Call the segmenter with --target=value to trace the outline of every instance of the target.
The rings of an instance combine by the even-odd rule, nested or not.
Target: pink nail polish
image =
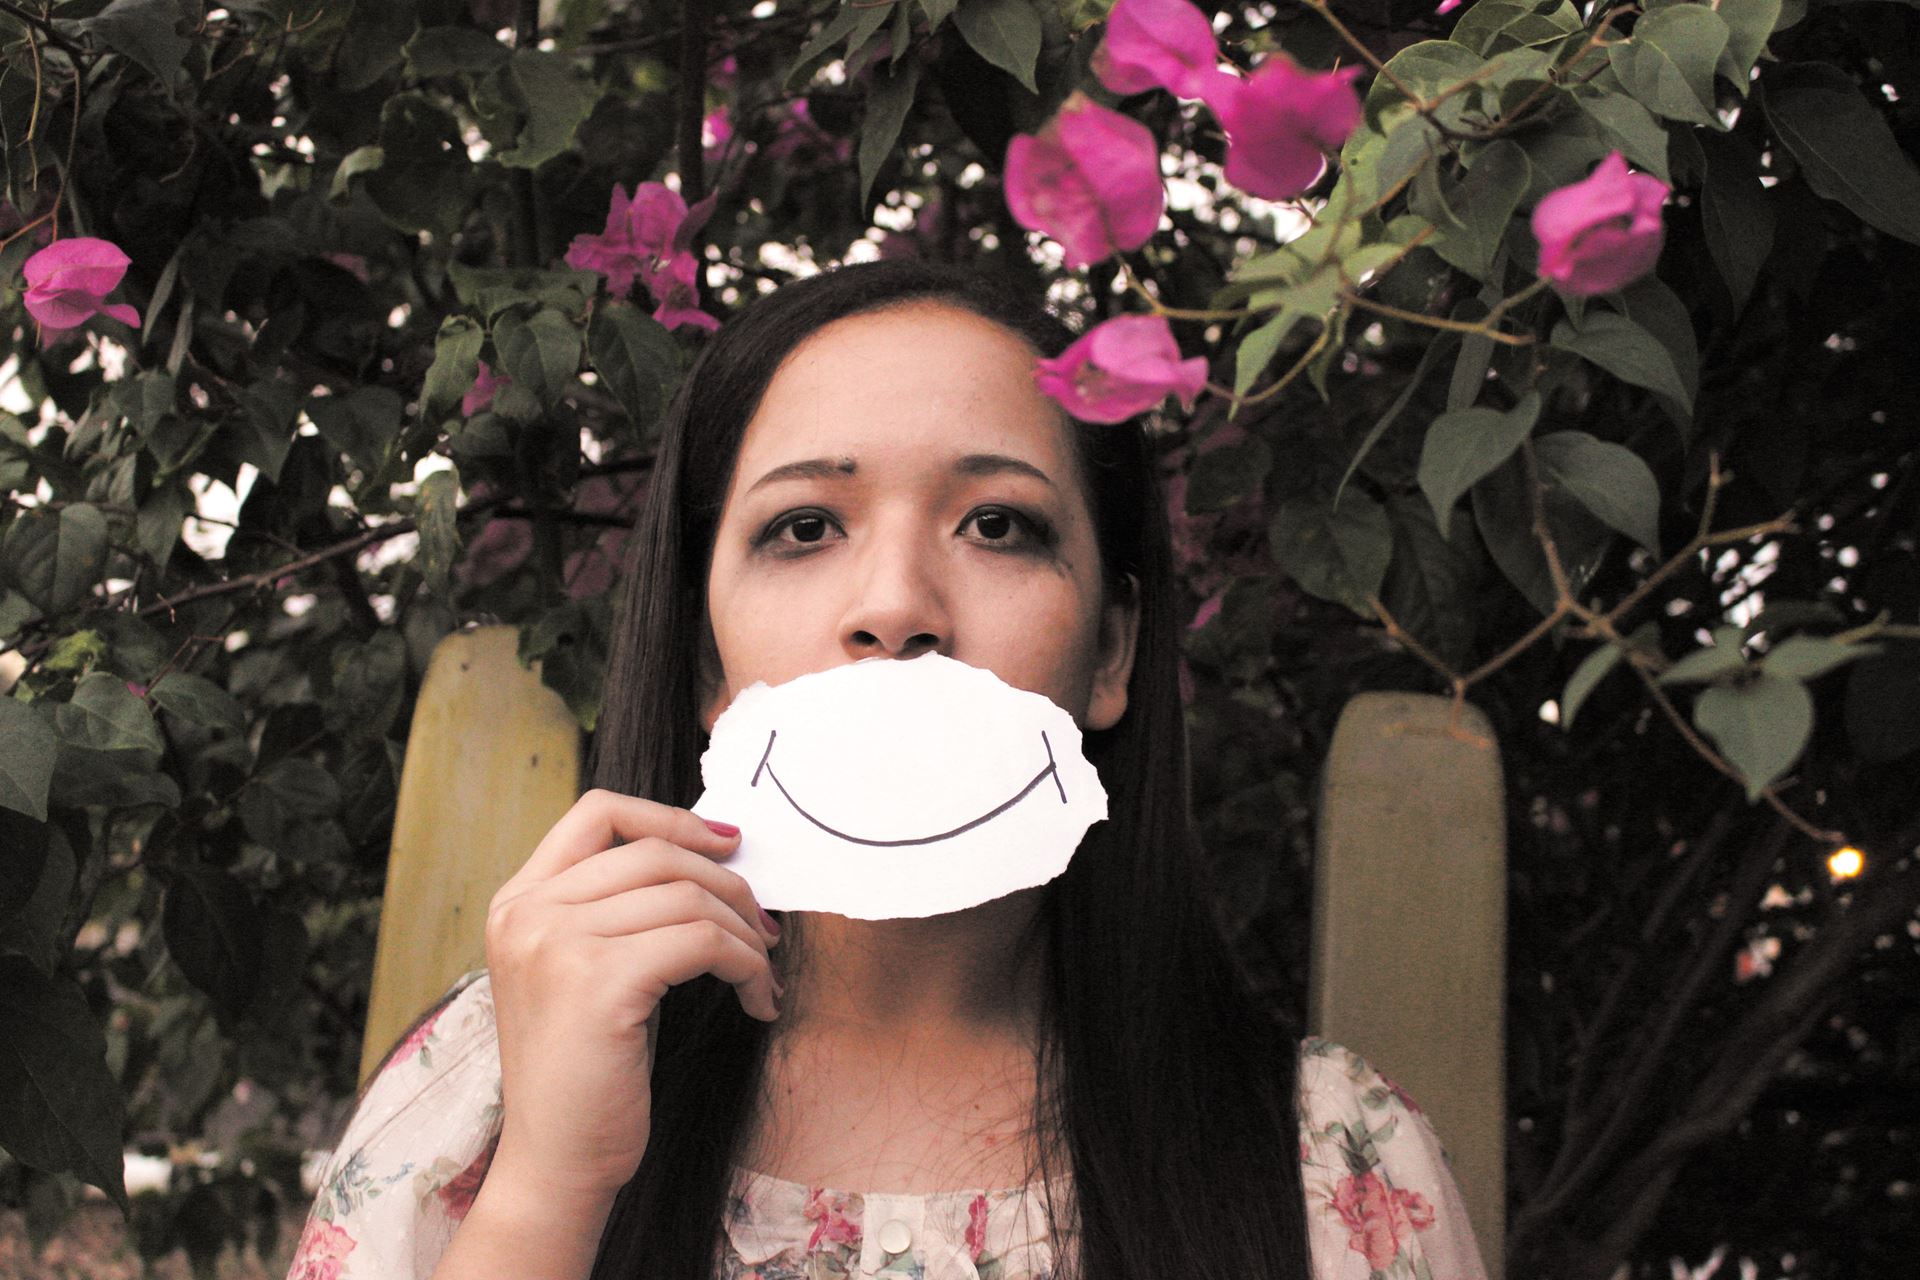
[[[725,837],[733,837],[740,834],[740,828],[731,824],[703,818],[702,820],[708,828],[716,834]]]

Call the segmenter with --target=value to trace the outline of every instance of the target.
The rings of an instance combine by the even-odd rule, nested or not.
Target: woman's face
[[[713,647],[703,679],[703,718],[708,729],[738,691],[871,657],[915,657],[930,650],[991,671],[1010,686],[1045,694],[1088,729],[1110,728],[1125,710],[1137,620],[1132,601],[1105,601],[1090,504],[1065,420],[1032,383],[1033,353],[1018,336],[968,311],[935,302],[916,302],[836,321],[800,344],[780,367],[745,432],[716,533],[706,590]]]

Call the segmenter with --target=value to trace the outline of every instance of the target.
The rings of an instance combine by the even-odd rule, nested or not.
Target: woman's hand
[[[778,935],[742,877],[715,863],[737,848],[738,832],[710,825],[689,811],[596,789],[583,796],[551,829],[524,865],[492,898],[486,926],[486,950],[496,1010],[504,1093],[504,1129],[490,1174],[527,1187],[610,1200],[639,1165],[649,1137],[652,1054],[658,1006],[669,987],[707,972],[734,986],[745,1011],[768,1021],[778,1016],[777,993],[767,951]]]

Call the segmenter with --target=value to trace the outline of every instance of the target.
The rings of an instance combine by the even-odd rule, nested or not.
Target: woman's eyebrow
[[[805,479],[833,479],[853,476],[857,470],[857,464],[853,458],[844,456],[837,458],[818,458],[801,460],[780,465],[763,474],[746,492],[752,492],[768,484],[786,480]]]
[[[971,454],[958,459],[953,470],[962,475],[972,477],[1011,473],[1026,475],[1035,478],[1051,487],[1055,487],[1053,482],[1046,473],[1030,463],[1010,456],[997,454]]]

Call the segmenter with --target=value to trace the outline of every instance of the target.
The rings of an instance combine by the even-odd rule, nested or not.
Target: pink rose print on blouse
[[[419,1050],[431,1034],[438,1021],[444,1012],[444,1008],[425,1020],[396,1047],[387,1063],[388,1067],[398,1066],[412,1058]]]
[[[845,1215],[845,1201],[841,1196],[828,1194],[824,1188],[814,1188],[802,1216],[816,1224],[807,1242],[807,1250],[811,1252],[819,1248],[823,1242],[848,1246],[857,1246],[861,1238],[861,1227]]]
[[[343,1229],[332,1223],[312,1219],[308,1223],[296,1251],[287,1280],[337,1280],[344,1261],[356,1246],[356,1241]]]
[[[1333,1206],[1349,1232],[1348,1248],[1363,1255],[1373,1271],[1386,1271],[1400,1254],[1403,1243],[1419,1231],[1431,1227],[1435,1219],[1431,1204],[1417,1192],[1390,1187],[1376,1174],[1371,1172],[1345,1179],[1334,1192]]]
[[[1058,358],[1037,360],[1035,368],[1036,385],[1074,417],[1088,422],[1119,423],[1160,403],[1171,392],[1190,410],[1206,383],[1207,363],[1204,356],[1181,360],[1179,348],[1164,316],[1124,315],[1105,320],[1069,346]]]
[[[1018,224],[1049,236],[1062,246],[1067,267],[1082,267],[1142,246],[1155,231],[1165,206],[1157,140],[1145,125],[1103,106],[1076,90],[1036,135],[1016,135],[1009,144],[1003,173],[1007,204]]]
[[[1537,203],[1530,225],[1540,245],[1539,274],[1553,282],[1560,292],[1571,296],[1591,296],[1620,289],[1654,270],[1665,239],[1661,209],[1671,189],[1655,177],[1629,171],[1623,156],[1616,150],[1603,159],[1588,178],[1551,192]]]
[[[453,1180],[436,1190],[435,1194],[441,1199],[449,1215],[456,1223],[462,1221],[467,1215],[488,1172],[499,1142],[497,1134],[479,1155]]]
[[[964,1234],[964,1241],[970,1261],[978,1262],[985,1247],[988,1215],[987,1201],[985,1195],[976,1195],[968,1206],[968,1224]]]

